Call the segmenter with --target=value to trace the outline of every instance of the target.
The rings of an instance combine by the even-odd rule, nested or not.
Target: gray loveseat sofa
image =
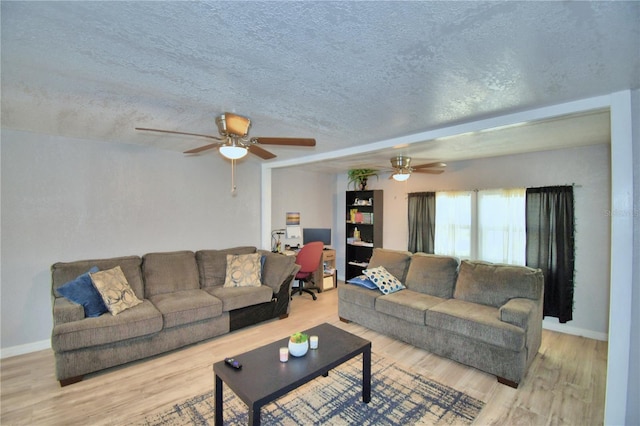
[[[496,375],[499,382],[514,387],[518,387],[541,344],[543,290],[542,271],[520,266],[492,264],[478,261],[463,261],[450,257],[381,249],[375,249],[368,268],[382,266],[404,284],[407,288],[389,294],[352,284],[339,286],[339,316],[344,322],[352,321],[379,332],[396,338],[439,355]]]
[[[299,268],[295,263],[295,258],[258,250],[254,247],[237,247],[224,250],[181,251],[102,259],[74,261],[52,265],[53,327],[51,341],[55,356],[57,378],[62,386],[77,382],[86,374],[165,352],[220,335],[248,325],[274,318],[288,317],[291,283]],[[129,285],[141,303],[114,315],[108,312],[96,317],[86,317],[83,305],[72,302],[58,292],[59,287],[95,267],[102,271],[119,266]],[[257,287],[224,287],[228,254],[249,254],[258,252],[262,254],[261,285]]]

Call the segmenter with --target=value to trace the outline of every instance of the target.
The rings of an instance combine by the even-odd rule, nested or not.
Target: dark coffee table
[[[299,358],[290,356],[288,362],[282,364],[279,360],[279,347],[287,347],[288,337],[248,352],[232,356],[244,366],[239,371],[228,366],[222,360],[213,365],[215,377],[215,425],[223,425],[223,381],[249,408],[249,425],[260,425],[260,407],[280,397],[319,376],[327,376],[330,370],[358,355],[363,354],[362,383],[362,398],[365,403],[370,403],[371,385],[371,342],[326,323],[304,331],[309,335],[317,335],[319,339],[318,349],[310,349],[305,356]]]

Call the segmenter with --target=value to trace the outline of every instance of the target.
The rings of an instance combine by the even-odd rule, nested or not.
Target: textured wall
[[[246,161],[238,166],[238,191],[234,197],[230,192],[230,166],[216,154],[188,157],[179,153],[132,145],[94,142],[13,131],[3,130],[1,143],[2,155],[2,216],[1,221],[2,349],[48,340],[51,332],[50,267],[54,262],[187,249],[220,248],[232,245],[260,245],[259,220],[259,163]]]
[[[300,171],[301,170],[274,169],[272,177],[272,230],[284,228],[286,223],[285,217],[287,212],[301,212],[301,228],[333,228],[336,205],[335,201],[336,195],[335,175]],[[302,244],[302,238],[289,239],[282,237],[281,241],[285,244]],[[340,240],[334,228],[332,235],[333,247]]]

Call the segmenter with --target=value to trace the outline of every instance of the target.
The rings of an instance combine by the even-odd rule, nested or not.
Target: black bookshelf
[[[383,190],[366,190],[364,191],[346,191],[346,239],[345,262],[345,281],[361,274],[366,269],[374,248],[383,246]],[[356,229],[360,235],[360,240],[353,240]]]

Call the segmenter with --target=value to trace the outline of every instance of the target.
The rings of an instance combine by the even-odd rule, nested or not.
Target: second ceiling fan
[[[411,164],[411,157],[399,155],[390,159],[393,171],[390,178],[399,181],[406,181],[412,173],[440,174],[444,172],[443,168],[447,165],[441,162],[435,162],[413,166]]]
[[[248,137],[251,121],[249,118],[232,113],[226,112],[216,117],[216,123],[218,128],[219,136],[169,130],[136,127],[137,130],[201,137],[212,139],[220,141],[205,145],[191,150],[185,151],[186,154],[196,154],[214,148],[218,148],[220,153],[227,158],[234,160],[242,158],[249,152],[265,160],[275,158],[276,155],[258,145],[272,145],[312,147],[316,145],[315,139],[311,138],[256,137]]]

